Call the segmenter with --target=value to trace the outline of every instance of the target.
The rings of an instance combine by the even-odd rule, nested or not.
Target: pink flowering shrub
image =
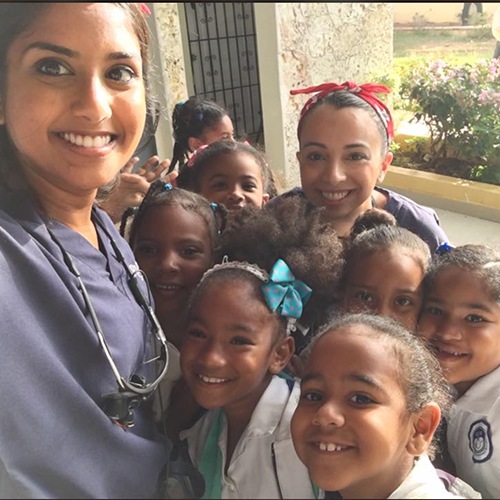
[[[473,64],[454,66],[442,61],[434,61],[428,65],[420,63],[404,72],[399,89],[400,99],[406,103],[406,108],[415,113],[415,119],[424,121],[431,133],[430,152],[432,158],[431,162],[437,162],[440,158],[452,157],[462,160],[471,166],[471,179],[500,185],[500,59],[479,60]]]

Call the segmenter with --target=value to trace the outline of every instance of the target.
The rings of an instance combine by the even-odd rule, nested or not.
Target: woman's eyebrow
[[[47,42],[34,42],[27,47],[22,53],[26,53],[30,50],[36,49],[50,51],[62,55],[69,57],[75,58],[80,55],[77,51],[55,44]],[[127,52],[114,52],[108,55],[108,59],[112,60],[129,59],[136,57],[140,57],[140,55]]]
[[[46,42],[33,42],[24,49],[23,54],[27,53],[30,50],[35,49],[51,51],[56,53],[70,57],[77,57],[78,53],[68,48],[58,45]]]

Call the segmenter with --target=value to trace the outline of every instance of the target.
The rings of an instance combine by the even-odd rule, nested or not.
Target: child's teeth
[[[334,451],[341,451],[346,448],[341,446],[342,445],[337,445],[333,443],[326,443],[320,442],[319,445],[320,450],[323,451],[333,452]]]
[[[228,379],[223,379],[212,377],[208,377],[203,375],[199,375],[202,380],[206,383],[219,384],[224,382]]]

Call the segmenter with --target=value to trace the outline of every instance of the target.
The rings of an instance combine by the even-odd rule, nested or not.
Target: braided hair
[[[472,272],[482,281],[485,288],[490,295],[495,301],[500,302],[500,252],[495,248],[488,245],[478,244],[465,244],[454,248],[435,256],[424,280],[424,293],[427,295],[432,289],[439,274],[444,270],[451,268],[457,268]]]
[[[202,100],[195,96],[191,96],[188,100],[176,104],[173,111],[172,116],[173,137],[175,141],[172,160],[169,169],[170,172],[178,165],[180,167],[186,163],[191,149],[189,145],[189,139],[192,137],[199,138],[207,128],[212,127],[221,121],[225,116],[229,116],[226,110],[216,103],[208,100]]]
[[[224,229],[227,217],[227,211],[224,205],[210,202],[200,195],[180,188],[174,187],[160,179],[152,183],[144,199],[139,207],[131,207],[124,212],[120,226],[120,234],[128,240],[129,244],[133,247],[138,229],[146,213],[153,207],[178,205],[187,211],[196,213],[206,222],[211,238],[212,248],[216,245],[217,240],[219,236]]]

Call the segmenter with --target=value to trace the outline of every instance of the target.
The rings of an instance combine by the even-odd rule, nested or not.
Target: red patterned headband
[[[302,120],[309,110],[314,105],[321,99],[331,93],[342,90],[354,93],[370,105],[378,115],[384,126],[387,134],[388,141],[389,143],[394,134],[394,123],[390,111],[384,103],[373,94],[376,93],[388,93],[392,91],[384,85],[376,84],[366,84],[358,85],[349,81],[347,81],[342,84],[330,83],[325,83],[317,86],[313,86],[302,89],[291,90],[290,95],[317,93],[307,101],[301,111],[297,132],[299,136]]]

